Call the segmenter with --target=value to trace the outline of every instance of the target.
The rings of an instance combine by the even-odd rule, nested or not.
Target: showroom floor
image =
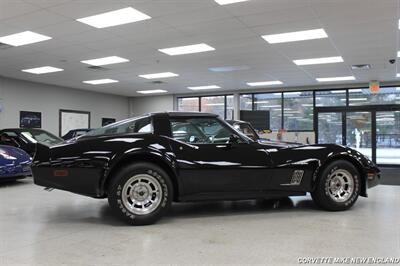
[[[310,197],[288,198],[282,201],[268,202],[245,201],[233,202],[175,204],[169,215],[155,225],[142,227],[134,227],[126,226],[113,218],[106,200],[97,200],[60,191],[45,192],[41,187],[33,185],[31,178],[8,184],[0,184],[0,265],[95,265],[206,264],[297,264],[298,257],[343,256],[368,256],[392,257],[400,255],[400,186],[381,185],[371,190],[369,199],[360,198],[351,211],[343,212],[326,212],[315,209]]]

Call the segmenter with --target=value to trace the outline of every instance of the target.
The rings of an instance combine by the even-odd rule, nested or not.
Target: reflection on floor
[[[360,198],[356,204],[349,212],[327,212],[316,209],[309,196],[270,201],[217,202],[174,204],[169,214],[156,225],[141,227],[126,226],[115,219],[111,214],[106,200],[97,200],[60,191],[45,192],[28,179],[8,184],[0,184],[0,265],[126,265],[173,264],[177,265],[200,264],[269,264],[273,265],[286,264],[296,264],[299,257],[342,256],[367,256],[392,257],[400,255],[400,214],[398,210],[400,203],[400,186],[379,186],[370,190],[369,198]]]

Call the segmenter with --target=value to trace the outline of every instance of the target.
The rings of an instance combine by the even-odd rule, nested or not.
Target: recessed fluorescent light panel
[[[137,91],[137,93],[144,94],[149,94],[160,93],[164,93],[168,92],[166,90],[156,89],[155,90],[151,90]]]
[[[119,82],[118,80],[108,79],[100,79],[98,80],[93,80],[83,81],[83,83],[94,85],[99,85],[104,84],[115,83]]]
[[[214,1],[220,5],[223,5],[232,4],[236,3],[250,1],[248,0],[216,0]]]
[[[175,77],[180,75],[170,72],[161,72],[163,73],[159,73],[149,74],[140,75],[138,76],[146,79],[151,79],[164,78]]]
[[[170,48],[160,49],[158,50],[161,52],[171,56],[178,55],[190,54],[195,53],[199,53],[203,52],[212,51],[216,49],[204,43],[200,43],[202,44],[198,44],[183,46]]]
[[[321,78],[317,78],[315,79],[319,82],[325,82],[340,81],[344,81],[355,80],[355,77],[353,76],[344,76],[340,77],[333,77]]]
[[[111,56],[109,57],[99,58],[95,59],[80,61],[83,63],[95,66],[99,66],[112,64],[128,62],[130,61],[127,59],[116,56]]]
[[[78,19],[76,20],[80,22],[91,26],[97,28],[104,28],[131,23],[144,20],[150,19],[151,17],[131,7],[121,9],[117,10],[96,15]]]
[[[15,46],[19,46],[40,42],[45,41],[53,38],[33,32],[29,31],[25,31],[25,32],[18,33],[2,37],[0,37],[0,43],[9,44],[7,45]]]
[[[343,58],[341,56],[337,56],[335,57],[331,57],[317,58],[307,59],[293,60],[293,62],[297,65],[308,65],[319,64],[336,63],[343,62]]]
[[[292,42],[308,40],[317,39],[327,38],[328,36],[325,31],[324,29],[314,29],[312,30],[298,31],[294,32],[284,33],[279,34],[267,35],[262,36],[263,40],[264,38],[268,43],[272,44],[279,43]]]
[[[63,69],[49,66],[46,66],[42,67],[35,68],[29,69],[25,69],[21,71],[34,74],[43,74],[57,72],[63,71]]]
[[[284,84],[280,81],[265,81],[263,82],[251,82],[247,83],[247,85],[252,86],[266,86],[277,85]]]
[[[205,86],[200,86],[188,87],[188,89],[193,90],[202,90],[217,89],[221,88],[220,86],[214,85],[209,85]]]
[[[250,67],[245,65],[243,66],[229,66],[215,67],[209,68],[210,71],[217,72],[229,72],[234,71],[245,70],[250,69]]]

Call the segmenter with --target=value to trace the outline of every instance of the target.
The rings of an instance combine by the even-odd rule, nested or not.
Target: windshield
[[[258,134],[255,131],[250,125],[251,124],[245,123],[238,123],[233,125],[234,128],[239,131],[246,135],[248,137],[255,141],[257,141],[259,138]]]
[[[138,133],[151,133],[153,130],[151,119],[148,115],[144,117],[139,117],[127,119],[110,124],[101,128],[96,129],[89,132],[82,137],[90,136],[111,135],[117,134]]]
[[[34,143],[41,143],[51,145],[59,144],[60,143],[64,141],[60,138],[50,133],[43,130],[26,130],[21,132],[22,137],[23,136],[31,142]]]

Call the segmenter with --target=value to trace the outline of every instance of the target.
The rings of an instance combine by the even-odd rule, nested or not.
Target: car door
[[[265,190],[268,186],[271,168],[272,164],[270,155],[267,150],[257,143],[249,140],[242,136],[230,127],[216,117],[200,117],[184,118],[170,118],[172,132],[174,140],[171,145],[176,157],[180,180],[183,185],[183,195],[192,195],[204,193],[231,192],[245,192]]]

